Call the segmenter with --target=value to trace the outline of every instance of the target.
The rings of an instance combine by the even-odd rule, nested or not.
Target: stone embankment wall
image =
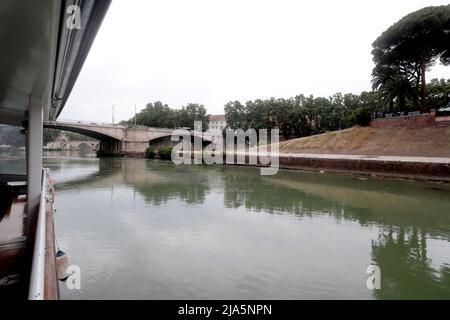
[[[370,121],[370,126],[374,128],[392,128],[396,127],[413,128],[432,126],[438,125],[439,126],[446,125],[450,125],[450,116],[444,116],[440,117],[436,115],[436,111],[432,111],[428,114],[423,114],[407,116],[402,116],[387,118],[377,118]]]
[[[279,167],[283,169],[291,169],[315,171],[323,171],[345,173],[363,175],[372,175],[388,177],[409,178],[419,180],[443,181],[450,182],[450,163],[403,161],[384,160],[376,159],[376,157],[364,159],[340,159],[320,158],[312,156],[306,157],[287,156],[280,153],[279,160]],[[244,165],[249,165],[249,158],[246,154]],[[259,162],[255,166],[262,166]],[[237,159],[235,155],[234,159],[237,164]]]
[[[281,156],[279,160],[281,168],[292,169],[320,170],[338,172],[375,175],[416,179],[423,180],[450,181],[450,165],[443,163],[406,162],[400,161],[383,161],[371,159],[360,159],[356,160],[344,159],[296,158],[288,157]]]
[[[422,127],[431,126],[435,124],[436,118],[435,114],[420,114],[422,115],[408,116],[403,116],[388,118],[379,118],[371,120],[370,126],[374,128],[383,128],[404,127],[411,128],[418,127]]]

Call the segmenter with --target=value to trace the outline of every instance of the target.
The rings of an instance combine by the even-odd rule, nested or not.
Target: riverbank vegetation
[[[149,146],[146,150],[145,152],[146,158],[153,159],[154,159],[157,152],[156,148],[152,147],[153,146]]]
[[[372,118],[378,113],[404,111],[416,111],[413,102],[408,100],[402,106],[397,98],[387,102],[379,89],[368,92],[364,91],[358,95],[350,93],[345,94],[337,93],[329,97],[315,97],[311,95],[307,97],[302,94],[287,99],[281,98],[259,99],[248,101],[244,104],[239,101],[231,101],[225,105],[225,114],[228,126],[234,129],[239,128],[246,129],[250,128],[259,129],[267,129],[278,128],[284,139],[288,139],[318,134],[330,131],[340,130],[352,127],[356,125],[367,126]],[[450,102],[450,79],[432,79],[427,86],[427,102],[431,109],[437,109],[444,106]]]
[[[380,90],[366,91],[359,94],[347,93],[337,93],[329,97],[322,97],[306,96],[302,94],[289,98],[254,99],[243,103],[239,101],[231,101],[226,104],[224,109],[228,128],[241,128],[245,130],[249,128],[260,129],[266,129],[279,128],[283,138],[288,139],[318,134],[330,131],[340,130],[352,127],[356,125],[367,126],[376,112],[391,112],[400,111],[398,100],[394,98],[392,102],[386,103]],[[207,129],[207,115],[204,106],[196,104],[184,109],[173,109],[158,100],[157,102],[147,104],[146,108],[137,114],[137,125],[172,128],[183,127],[193,128],[194,120],[202,121],[203,129]],[[427,98],[429,106],[436,109],[445,105],[450,102],[450,79],[432,79],[427,86]],[[415,111],[413,103],[407,100],[402,111]],[[134,117],[124,123],[129,125],[134,124]],[[186,111],[189,116],[182,116]]]
[[[174,147],[168,146],[166,146],[154,147],[151,146],[147,148],[145,153],[147,158],[152,159],[158,158],[162,160],[171,160],[171,156],[173,148]]]

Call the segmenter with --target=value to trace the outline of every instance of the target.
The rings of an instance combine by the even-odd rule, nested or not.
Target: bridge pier
[[[130,141],[108,140],[102,140],[99,144],[99,149],[97,153],[98,157],[104,157],[127,156],[144,156],[145,152],[149,145],[149,141]]]
[[[99,150],[96,154],[101,157],[104,156],[122,156],[122,142],[118,140],[106,140],[104,141],[100,141],[100,145]]]
[[[123,155],[136,156],[141,156],[145,155],[146,150],[149,146],[149,141],[147,140],[145,141],[124,141],[122,145],[122,151]]]

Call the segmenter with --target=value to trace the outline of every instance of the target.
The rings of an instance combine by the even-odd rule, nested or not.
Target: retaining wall
[[[404,178],[410,178],[420,180],[445,181],[450,182],[450,163],[443,163],[404,161],[393,161],[370,159],[334,159],[326,158],[300,157],[284,156],[280,153],[279,162],[279,167],[283,169],[290,169],[324,171],[338,172],[345,173],[367,175],[374,175]],[[244,165],[249,165],[249,160],[247,155]],[[255,166],[261,166],[259,163]]]
[[[374,119],[370,121],[370,126],[374,128],[382,128],[403,127],[407,127],[411,128],[418,127],[425,127],[434,125],[436,120],[436,116],[432,113],[433,114],[426,114],[411,116],[404,116],[388,118],[380,118]]]

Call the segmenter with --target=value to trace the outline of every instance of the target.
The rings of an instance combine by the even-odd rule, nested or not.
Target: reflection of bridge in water
[[[99,151],[101,155],[113,155],[117,156],[126,155],[143,155],[150,142],[169,137],[175,132],[175,129],[146,127],[145,126],[129,127],[121,125],[115,125],[102,123],[75,121],[48,121],[43,123],[45,128],[49,128],[69,131],[85,135],[91,137],[100,141]],[[203,140],[211,141],[211,137],[207,136],[203,136]],[[193,132],[190,133],[194,136]]]
[[[146,202],[154,204],[158,204],[165,203],[169,198],[178,197],[187,203],[203,203],[210,184],[217,179],[217,175],[201,167],[203,166],[193,166],[188,170],[181,170],[177,171],[177,176],[173,174],[176,167],[169,162],[151,162],[141,159],[129,158],[125,159],[119,158],[101,158],[98,163],[98,167],[89,160],[86,164],[87,174],[83,174],[67,179],[67,174],[61,175],[61,181],[59,176],[58,171],[62,172],[62,167],[56,167],[49,165],[56,183],[57,190],[68,189],[92,189],[119,186],[127,186],[132,188],[144,197]],[[72,160],[68,158],[68,168]],[[192,177],[192,172],[196,173],[195,178]],[[67,172],[67,167],[64,166],[64,172]],[[151,170],[157,168],[159,170]]]

